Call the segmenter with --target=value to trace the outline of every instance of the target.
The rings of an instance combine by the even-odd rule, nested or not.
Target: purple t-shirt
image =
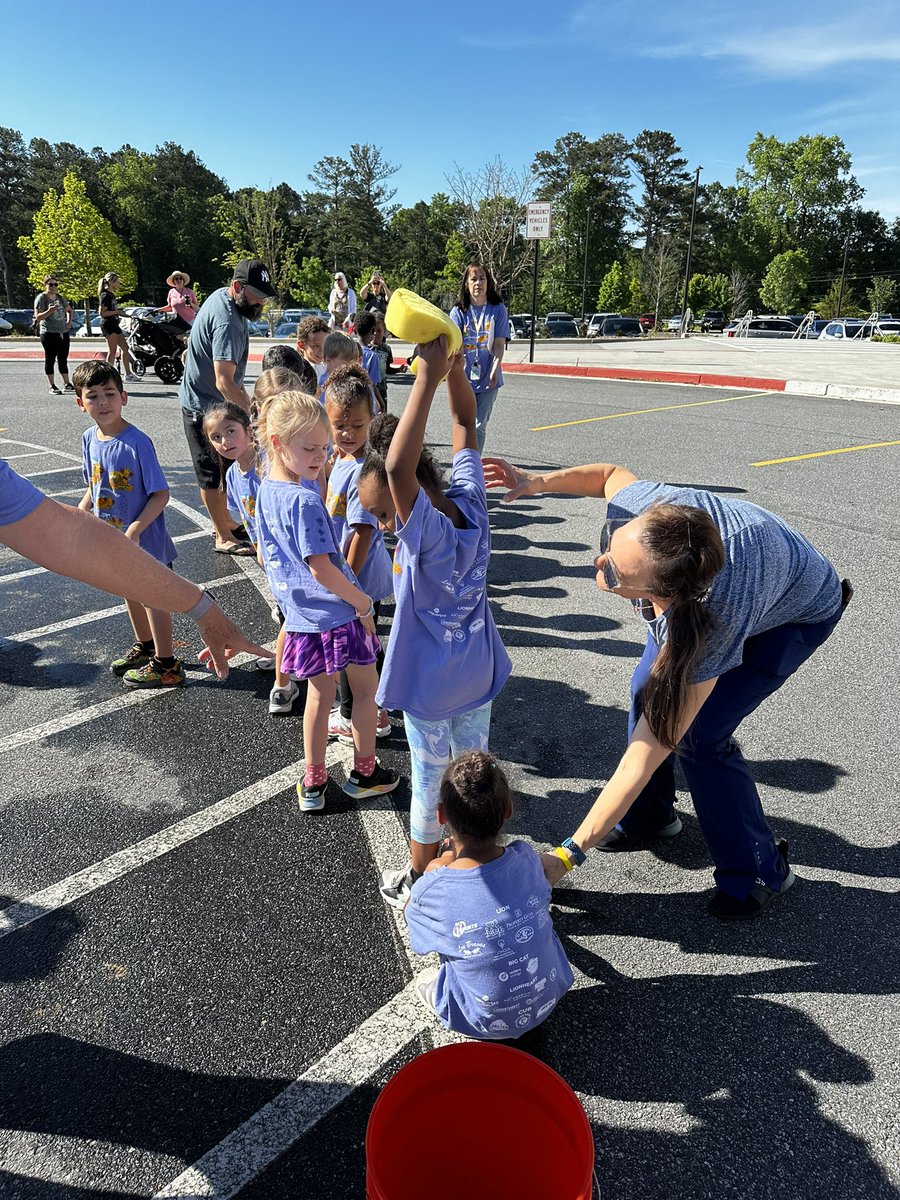
[[[356,526],[362,525],[374,527],[366,558],[358,577],[360,588],[376,602],[392,594],[392,563],[376,518],[362,507],[358,493],[358,480],[364,456],[339,458],[334,465],[329,479],[326,504],[342,553],[345,557]]]
[[[26,517],[38,507],[47,497],[28,480],[17,474],[4,460],[0,460],[0,525],[12,524]]]
[[[486,305],[461,309],[457,305],[451,310],[450,317],[462,331],[466,374],[474,391],[478,393],[490,389],[489,377],[493,364],[492,347],[496,338],[509,339],[509,320],[506,305]],[[503,385],[502,370],[499,366],[494,387],[499,387]]]
[[[226,476],[226,491],[229,510],[240,516],[252,544],[257,545],[256,516],[257,495],[261,482],[254,464],[246,472],[242,472],[239,462],[235,461],[229,466]]]
[[[276,602],[285,616],[285,627],[290,632],[326,632],[355,619],[355,609],[315,580],[306,564],[309,556],[326,554],[351,583],[358,583],[341,555],[327,510],[318,491],[293,483],[264,478],[257,493],[256,526],[267,577]]]
[[[422,954],[437,951],[442,961],[436,985],[435,1009],[449,1029],[482,1039],[516,1038],[543,1021],[573,984],[573,974],[549,915],[551,892],[535,850],[525,842],[511,842],[498,860],[473,868],[439,867],[416,880],[405,912],[412,951]]]
[[[92,427],[83,433],[83,475],[85,483],[91,490],[93,511],[96,516],[123,532],[140,516],[153,493],[168,490],[168,484],[159,463],[152,440],[134,426],[128,425],[121,433],[105,441],[99,439],[97,427]],[[166,566],[172,563],[178,555],[167,529],[163,512],[140,534],[140,547]]]
[[[370,377],[372,384],[377,386],[382,381],[381,364],[380,359],[376,351],[372,347],[361,345],[361,349],[362,365]]]
[[[420,488],[408,521],[397,529],[398,542],[393,566],[396,609],[377,696],[379,706],[403,711],[424,720],[443,720],[477,708],[496,697],[508,678],[512,667],[490,612],[486,588],[490,551],[490,530],[483,470],[478,451],[465,449],[455,454],[447,496],[457,504],[467,524],[461,530],[433,506],[424,489]]]

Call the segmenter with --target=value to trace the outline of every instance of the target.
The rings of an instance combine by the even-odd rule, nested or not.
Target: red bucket
[[[389,1081],[374,1105],[366,1130],[367,1200],[500,1200],[507,1197],[531,1196],[549,1200],[591,1200],[594,1150],[591,1128],[579,1100],[565,1081],[542,1062],[516,1049],[490,1043],[471,1042],[438,1048],[416,1058]]]

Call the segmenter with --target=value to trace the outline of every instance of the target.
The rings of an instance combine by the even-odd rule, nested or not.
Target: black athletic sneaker
[[[113,661],[110,665],[110,671],[116,676],[124,676],[127,671],[145,666],[151,661],[153,651],[146,651],[140,642],[135,642],[125,654]]]
[[[778,890],[759,884],[745,897],[737,897],[717,889],[706,907],[709,914],[722,920],[744,920],[751,919],[759,915],[773,902],[779,898],[794,885],[796,878],[789,865],[788,854],[789,849],[788,842],[783,839],[775,842],[784,864],[786,873]]]
[[[399,775],[385,768],[376,760],[375,768],[371,775],[367,776],[362,775],[355,770],[351,772],[346,783],[343,788],[344,793],[356,799],[361,799],[372,796],[390,793],[399,785]]]

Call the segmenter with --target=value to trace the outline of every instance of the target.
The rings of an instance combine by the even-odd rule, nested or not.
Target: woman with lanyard
[[[348,284],[347,278],[343,272],[335,272],[334,279],[334,286],[330,294],[328,305],[331,328],[341,330],[349,326],[352,316],[356,313],[357,304],[355,292]]]
[[[465,355],[465,372],[475,393],[477,405],[476,432],[479,451],[483,450],[487,426],[496,396],[503,382],[500,366],[509,334],[509,321],[507,307],[502,303],[491,275],[481,263],[471,263],[466,267],[462,280],[457,305],[451,310],[450,317],[462,330]]]
[[[648,839],[674,837],[683,826],[675,810],[674,754],[678,756],[714,865],[715,891],[707,906],[710,915],[727,920],[754,918],[789,889],[796,879],[788,864],[787,842],[773,840],[750,770],[732,736],[742,721],[785,682],[832,633],[853,593],[848,580],[840,581],[831,563],[788,523],[754,504],[698,489],[640,481],[624,467],[607,464],[579,466],[539,475],[516,468],[502,459],[485,459],[486,486],[509,488],[504,501],[549,492],[606,499],[608,505],[595,562],[597,587],[630,601],[647,628],[646,648],[632,679],[628,745],[616,769],[576,832],[543,860],[551,884],[582,863],[589,848],[617,852],[644,848]]]
[[[154,310],[158,312],[172,312],[174,316],[170,322],[170,327],[184,333],[189,333],[199,306],[194,291],[187,286],[190,281],[190,277],[186,272],[175,271],[167,279],[170,290],[167,296],[167,304]]]
[[[70,331],[73,314],[73,306],[58,293],[58,282],[54,275],[47,275],[44,280],[44,290],[34,298],[34,321],[39,331],[45,357],[44,370],[49,383],[49,394],[61,395],[62,391],[55,383],[54,367],[58,365],[65,391],[75,391],[68,374],[68,357],[70,342]]]
[[[128,345],[121,328],[115,293],[120,285],[120,276],[114,272],[108,272],[100,281],[98,286],[99,300],[100,330],[107,341],[108,348],[107,361],[114,366],[117,353],[121,354],[125,382],[139,382],[138,376],[132,373]]]

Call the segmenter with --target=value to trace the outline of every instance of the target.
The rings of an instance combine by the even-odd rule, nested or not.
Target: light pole
[[[695,229],[696,211],[699,183],[699,176],[702,166],[696,168],[692,202],[684,286],[682,316],[682,326],[681,335],[686,337],[686,316],[688,309],[688,293],[692,260],[692,247]]]
[[[582,313],[581,311],[582,322],[584,322],[586,311],[586,289],[588,265],[589,244],[590,230],[592,211],[590,207],[587,210],[586,230],[583,269],[582,298]]]
[[[851,241],[853,230],[853,221],[851,216],[851,223],[846,236],[843,257],[842,268],[835,316],[840,318],[841,314],[847,267],[849,247]]]

